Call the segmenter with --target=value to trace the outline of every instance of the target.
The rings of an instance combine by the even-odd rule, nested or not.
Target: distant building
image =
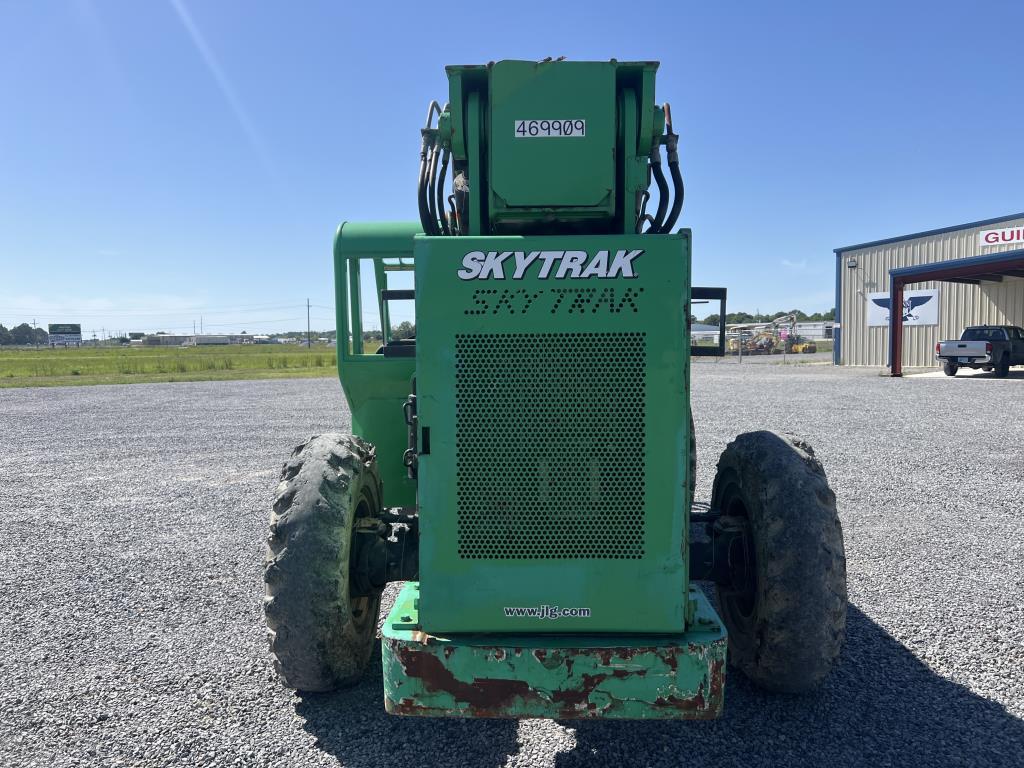
[[[143,341],[146,346],[178,346],[187,345],[193,342],[193,337],[189,335],[167,334],[158,334],[146,335]]]
[[[810,321],[805,322],[798,322],[794,328],[798,336],[813,340],[824,340],[833,338],[833,329],[834,323],[831,321],[822,321],[818,322]]]
[[[717,338],[720,330],[718,325],[714,325],[694,323],[690,326],[691,336],[695,338],[713,339],[717,341]]]
[[[940,340],[958,339],[965,326],[984,324],[1024,326],[1024,212],[849,246],[835,249],[836,333],[833,358],[836,365],[891,366],[895,375],[900,373],[903,365],[918,367],[938,366],[933,349]],[[900,311],[890,312],[892,300],[901,301]]]

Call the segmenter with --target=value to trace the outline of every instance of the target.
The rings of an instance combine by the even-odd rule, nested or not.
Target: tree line
[[[726,314],[726,324],[738,323],[742,324],[753,323],[766,323],[783,316],[790,315],[796,316],[796,322],[823,322],[834,321],[835,312],[834,308],[826,312],[818,312],[811,314],[807,314],[800,310],[796,309],[765,314],[758,313],[754,314],[743,312],[732,312]],[[699,321],[693,318],[695,322],[710,325],[718,325],[720,321],[720,314],[712,314]]]
[[[391,326],[391,340],[397,340],[410,339],[415,338],[416,329],[414,324],[408,321],[403,321],[396,326]],[[364,343],[373,342],[383,342],[383,335],[381,330],[367,330],[363,332],[363,339]]]
[[[26,322],[8,329],[0,323],[0,346],[9,345],[28,345],[39,344],[44,345],[48,343],[48,334],[43,328],[34,328]]]

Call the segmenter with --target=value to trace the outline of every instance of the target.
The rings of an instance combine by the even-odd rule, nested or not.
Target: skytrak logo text
[[[641,250],[601,250],[592,256],[586,251],[475,251],[465,254],[457,277],[463,280],[511,279],[518,280],[528,276],[528,271],[538,279],[586,279],[635,278],[634,262],[645,252]]]

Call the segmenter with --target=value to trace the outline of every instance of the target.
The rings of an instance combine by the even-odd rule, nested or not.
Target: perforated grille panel
[[[646,343],[645,333],[555,333],[547,334],[465,334],[456,336],[456,402],[457,536],[459,556],[466,559],[637,559],[644,555],[645,391]]]

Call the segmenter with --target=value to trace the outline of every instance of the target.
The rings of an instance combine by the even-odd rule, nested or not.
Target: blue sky
[[[425,104],[446,97],[445,64],[565,55],[572,59],[659,59],[658,99],[672,102],[688,193],[680,224],[694,229],[694,283],[728,286],[732,310],[827,309],[833,305],[833,247],[1024,210],[1019,163],[1024,120],[1019,49],[1024,3],[662,3],[573,3],[459,4],[457,18],[418,4],[200,2],[196,0],[0,2],[0,323],[82,321],[85,330],[189,330],[201,314],[209,330],[255,332],[304,327],[306,297],[313,302],[314,327],[333,328],[331,240],[340,220],[412,220],[416,215],[413,187]]]

